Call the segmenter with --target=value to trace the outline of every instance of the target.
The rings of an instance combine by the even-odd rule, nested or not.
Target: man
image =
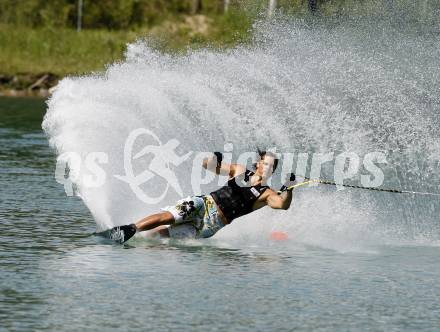
[[[278,159],[274,153],[263,151],[258,151],[260,159],[256,165],[256,172],[248,171],[244,165],[222,163],[222,154],[216,151],[213,157],[204,159],[203,167],[220,175],[228,175],[229,180],[223,187],[206,195],[188,197],[177,202],[177,206],[164,207],[163,212],[148,216],[135,224],[114,227],[110,232],[110,238],[120,243],[124,243],[137,232],[153,230],[152,235],[175,238],[207,238],[212,236],[223,227],[229,224],[235,219],[259,209],[267,205],[274,209],[282,209],[287,210],[290,206],[292,199],[292,189],[285,185],[282,194],[278,193],[265,184],[277,167]],[[294,181],[294,176],[289,179]]]

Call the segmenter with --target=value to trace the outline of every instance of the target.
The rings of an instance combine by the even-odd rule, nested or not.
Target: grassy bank
[[[0,69],[3,74],[12,75],[19,73],[37,74],[49,72],[61,76],[72,73],[79,73],[102,69],[103,64],[120,58],[126,43],[135,39],[135,34],[131,32],[116,31],[112,32],[95,30],[78,33],[71,29],[46,29],[40,28],[36,29],[8,26],[2,26],[0,30],[0,43],[2,50],[0,54]]]
[[[75,31],[76,13],[76,1],[60,0],[50,2],[42,0],[25,0],[18,2],[11,0],[4,0],[0,5],[0,75],[15,75],[20,72],[35,75],[43,73],[52,73],[58,76],[85,73],[102,70],[106,64],[121,59],[126,45],[139,38],[153,38],[160,41],[157,46],[168,51],[181,51],[189,47],[196,48],[208,45],[216,47],[227,47],[249,39],[249,31],[254,20],[258,15],[267,13],[268,0],[252,0],[230,1],[232,7],[225,13],[222,0],[202,0],[203,6],[194,16],[192,5],[195,0],[118,0],[102,2],[86,1],[83,22],[84,29],[80,32]],[[348,15],[376,17],[386,15],[395,19],[407,19],[433,25],[440,12],[440,6],[436,0],[425,0],[419,3],[409,0],[362,0],[317,0],[316,16],[339,17]],[[277,0],[277,9],[288,15],[304,17],[310,15],[309,0]]]
[[[106,64],[122,59],[126,44],[134,41],[139,38],[151,38],[159,41],[154,44],[164,50],[174,52],[184,51],[188,46],[196,48],[208,45],[216,47],[225,47],[247,40],[251,23],[251,19],[240,13],[231,13],[227,15],[210,17],[202,15],[189,16],[185,15],[175,17],[171,20],[163,21],[160,25],[149,28],[140,28],[128,30],[118,30],[92,29],[79,32],[73,29],[63,28],[32,28],[0,25],[0,74],[13,75],[20,73],[36,74],[45,73],[52,73],[58,76],[63,76],[69,74],[78,74],[102,70]]]
[[[167,52],[183,52],[189,48],[207,47],[223,48],[250,41],[252,22],[261,14],[267,16],[268,0],[253,0],[231,1],[231,7],[226,11],[222,6],[223,0],[202,0],[203,6],[194,14],[191,5],[195,1],[187,0],[120,0],[101,2],[86,1],[87,5],[83,22],[84,29],[79,33],[74,29],[76,20],[76,1],[62,0],[53,3],[42,0],[24,0],[18,3],[13,0],[6,0],[0,3],[0,93],[13,94],[17,91],[22,91],[26,94],[35,94],[45,95],[50,87],[56,84],[59,78],[69,75],[75,75],[104,70],[106,65],[122,59],[127,44],[141,38],[154,40],[153,46]],[[435,0],[426,0],[421,3],[415,3],[410,0],[396,0],[391,3],[387,0],[317,0],[317,10],[312,12],[306,0],[277,0],[277,10],[289,16],[304,17],[315,19],[326,17],[338,20],[347,16],[361,16],[382,17],[399,22],[404,19],[423,25],[438,25],[440,6]]]
[[[0,95],[22,96],[26,95],[47,96],[50,88],[56,85],[59,79],[67,75],[77,75],[104,70],[105,66],[116,61],[122,60],[127,44],[139,39],[150,39],[154,47],[165,52],[184,52],[190,48],[194,49],[208,46],[216,48],[224,48],[248,41],[250,37],[250,32],[253,19],[244,12],[232,11],[226,15],[177,15],[163,21],[159,24],[151,27],[142,27],[124,30],[88,29],[78,32],[71,28],[34,28],[0,24]]]

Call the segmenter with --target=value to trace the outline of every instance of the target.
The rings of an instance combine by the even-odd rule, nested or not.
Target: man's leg
[[[114,227],[110,232],[110,238],[117,242],[122,244],[127,241],[134,236],[136,232],[140,232],[150,230],[160,226],[169,225],[173,224],[175,220],[173,215],[169,212],[162,212],[160,213],[154,214],[147,217],[134,224],[119,226]],[[163,230],[158,234],[166,234],[168,230]]]
[[[152,230],[147,234],[148,237],[153,238],[169,238],[170,236],[169,227],[167,226],[159,226]]]
[[[179,238],[195,238],[197,231],[194,225],[190,223],[186,223],[182,224],[180,223],[176,224],[174,215],[170,212],[166,212],[158,213],[147,217],[139,221],[135,226],[139,232],[151,230],[148,236],[155,237],[170,238],[168,237]],[[171,228],[166,226],[171,225]]]
[[[138,231],[140,232],[150,230],[160,226],[167,225],[171,225],[175,222],[174,215],[167,211],[165,212],[157,213],[146,217],[142,219],[135,224]]]

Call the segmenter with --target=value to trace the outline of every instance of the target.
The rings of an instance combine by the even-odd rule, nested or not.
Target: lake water
[[[267,232],[256,238],[237,237],[188,242],[153,242],[138,237],[124,246],[114,245],[92,235],[96,228],[95,220],[79,198],[66,196],[62,186],[54,180],[55,156],[40,128],[45,106],[41,100],[0,98],[0,331],[34,331],[38,330],[71,331],[133,330],[254,331],[366,330],[377,331],[437,331],[440,327],[440,247],[434,234],[429,242],[387,243],[341,249],[311,243],[293,235],[288,241],[270,241]],[[257,218],[253,221],[259,225],[265,221]]]

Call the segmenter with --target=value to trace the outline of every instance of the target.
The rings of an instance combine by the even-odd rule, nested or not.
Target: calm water
[[[232,330],[236,331],[305,330],[437,331],[440,327],[440,246],[375,245],[367,250],[336,251],[303,244],[300,240],[280,242],[268,241],[203,241],[192,243],[159,243],[137,239],[124,246],[109,244],[93,236],[95,222],[81,201],[74,197],[66,197],[62,187],[54,179],[54,156],[40,127],[45,107],[43,101],[28,99],[2,99],[0,106],[0,330],[12,331],[51,330],[58,331],[101,330],[193,330],[197,331]]]

